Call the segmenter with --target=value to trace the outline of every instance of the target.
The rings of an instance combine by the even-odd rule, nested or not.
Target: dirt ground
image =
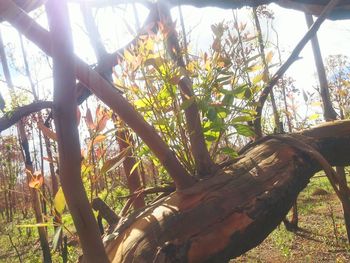
[[[299,213],[299,225],[300,229],[293,233],[287,231],[283,223],[261,244],[257,247],[231,262],[264,262],[268,263],[285,262],[291,262],[295,263],[304,262],[350,262],[350,246],[347,240],[347,236],[343,219],[343,211],[340,203],[324,177],[319,177],[312,180],[307,189],[302,192],[298,199]]]

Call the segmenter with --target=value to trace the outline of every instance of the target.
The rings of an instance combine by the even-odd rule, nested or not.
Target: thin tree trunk
[[[74,223],[80,239],[81,246],[87,262],[108,262],[102,242],[97,224],[87,197],[81,177],[81,155],[76,115],[77,105],[75,90],[75,67],[71,32],[66,1],[62,0],[49,0],[46,6],[51,36],[51,44],[53,59],[54,97],[54,118],[58,141],[59,161],[59,173],[62,187],[68,207],[72,215]]]
[[[268,67],[267,61],[266,60],[265,49],[263,40],[261,27],[259,19],[257,13],[257,8],[253,6],[253,15],[256,27],[258,37],[258,41],[260,52],[261,59],[264,66],[264,78],[263,78],[265,83],[269,83],[270,79],[270,73]],[[275,99],[273,90],[271,90],[270,95],[270,96],[272,107],[274,118],[275,129],[278,133],[282,132],[280,130],[280,119]]]
[[[33,175],[34,171],[30,155],[29,146],[23,123],[20,120],[17,125],[22,146],[24,152],[26,169],[30,171]],[[48,263],[52,262],[51,257],[49,244],[47,238],[47,234],[44,227],[38,227],[39,238],[43,254],[44,263]],[[8,86],[11,91],[14,92],[14,89],[8,65],[3,43],[2,37],[0,32],[0,56],[5,77]],[[34,211],[37,223],[43,223],[44,221],[42,214],[40,199],[39,194],[35,189],[31,188],[30,191],[32,199],[32,204]],[[29,172],[27,175],[27,181],[29,182],[31,179]]]
[[[258,105],[256,108],[257,115],[254,121],[254,125],[255,131],[258,137],[262,135],[261,124],[262,110],[268,96],[273,88],[277,83],[277,82],[283,75],[294,61],[295,61],[302,50],[309,40],[313,37],[324,21],[329,13],[341,0],[331,0],[324,9],[313,25],[299,42],[283,65],[281,66],[273,76],[270,81],[263,90],[260,97],[258,101]]]
[[[327,80],[325,69],[319,44],[317,34],[311,39],[314,57],[320,85],[320,92],[323,105],[324,119],[327,121],[332,121],[337,119],[337,115],[334,109],[330,98],[328,81]],[[349,197],[349,190],[346,179],[346,175],[344,167],[336,167],[338,177],[339,185],[339,190],[342,195],[346,198],[350,200]],[[349,244],[350,242],[350,213],[346,210],[344,206],[346,204],[342,203],[344,214],[344,218],[348,239]],[[309,28],[313,25],[313,21],[312,15],[305,14],[307,24]]]
[[[81,9],[83,16],[85,24],[89,37],[91,44],[92,45],[99,64],[102,63],[103,59],[107,53],[105,48],[103,44],[97,27],[93,19],[92,13],[90,8],[83,4],[82,3]],[[132,194],[141,189],[142,187],[140,180],[138,169],[134,169],[133,173],[130,173],[136,162],[135,158],[132,154],[132,150],[130,150],[123,163],[123,165],[128,186],[130,193]],[[118,126],[116,126],[117,132],[117,142],[118,142],[120,151],[125,150],[130,144],[133,148],[134,144],[133,140],[128,140],[129,137],[131,139],[130,135],[127,131],[127,127],[123,121],[120,121]],[[133,206],[136,210],[146,205],[145,204],[143,196],[139,195],[134,199]],[[109,69],[103,76],[108,80],[112,79],[111,73],[113,69]],[[116,117],[113,121],[117,121]]]
[[[129,149],[129,153],[123,162],[123,165],[128,187],[130,194],[133,194],[141,189],[142,187],[140,179],[139,170],[136,166],[135,168],[136,162],[135,158],[133,155],[133,148],[135,144],[130,134],[126,129],[125,124],[121,123],[117,129],[117,141],[119,146],[120,152],[125,150],[131,146],[131,149]],[[136,196],[133,202],[133,208],[138,209],[145,206],[144,196],[141,194]]]

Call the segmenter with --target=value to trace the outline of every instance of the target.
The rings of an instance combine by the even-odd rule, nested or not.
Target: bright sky
[[[199,50],[207,50],[211,44],[213,38],[210,26],[215,23],[232,20],[232,10],[224,10],[216,8],[205,8],[199,9],[188,6],[182,7],[187,32],[191,32],[190,37],[191,41],[192,52]],[[111,52],[124,45],[133,37],[129,29],[135,30],[136,26],[133,10],[131,4],[126,7],[100,10],[97,14],[97,23],[107,49]],[[269,5],[275,14],[275,20],[274,24],[279,35],[280,45],[283,52],[283,61],[286,59],[298,41],[300,40],[307,30],[304,15],[302,12],[285,9],[281,8],[276,5]],[[322,53],[324,58],[332,54],[343,54],[350,57],[350,51],[349,47],[350,39],[350,24],[348,19],[341,21],[326,21],[321,27],[318,34]],[[316,85],[315,70],[312,51],[309,44],[300,55],[303,58],[294,63],[287,73],[295,79],[297,87],[308,89]],[[78,56],[84,59],[89,63],[94,63],[95,60],[92,49],[85,33],[79,8],[76,4],[71,4],[70,10],[74,40],[75,51]],[[38,75],[39,86],[48,87],[47,91],[49,92],[52,81],[48,78],[51,74],[51,69],[46,66],[41,66],[36,60],[30,60],[30,66]],[[0,25],[4,40],[7,47],[12,47],[16,52],[20,52],[18,41],[18,34],[7,25]],[[15,84],[28,87],[28,83],[25,77],[17,74],[13,76]],[[241,9],[238,13],[238,18],[243,20],[247,19],[251,19],[250,10],[246,9]],[[138,5],[138,12],[141,23],[142,24],[147,15],[147,10]],[[21,53],[17,53],[14,57],[18,66],[22,63]],[[35,49],[33,45],[27,42],[26,46],[28,55]],[[173,8],[172,13],[175,20],[179,21],[177,8]],[[46,25],[45,16],[41,15],[40,24]],[[0,82],[0,90],[4,93],[5,88],[4,84]],[[273,38],[273,32],[269,33]],[[273,69],[271,73],[278,69]],[[0,73],[2,77],[2,69]]]

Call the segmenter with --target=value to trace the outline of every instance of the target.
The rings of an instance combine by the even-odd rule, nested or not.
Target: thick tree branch
[[[157,133],[154,128],[145,121],[145,120],[125,98],[109,83],[95,71],[90,68],[85,62],[75,56],[75,67],[76,77],[109,107],[114,110],[125,123],[131,127],[149,147],[162,164],[174,181],[175,184],[178,189],[183,189],[194,184],[195,181],[189,174],[166,144]],[[52,55],[52,52],[49,33],[39,25],[24,12],[20,9],[10,0],[5,0],[0,3],[0,15],[26,36],[30,40],[32,41],[48,55]]]
[[[282,1],[272,0],[218,0],[176,0],[178,1],[167,0],[167,2],[174,6],[181,5],[191,5],[197,7],[209,7],[209,6],[229,9],[236,8],[240,8],[246,6],[256,7],[257,6],[271,3],[275,3],[283,7],[299,10],[314,15],[320,15],[324,7],[329,2],[326,0],[286,0]],[[152,0],[68,0],[72,3],[80,3],[84,2],[93,7],[101,7],[113,5],[117,5],[130,3],[140,3],[147,7],[152,5]],[[350,16],[350,0],[342,0],[340,4],[329,14],[329,19],[348,19]],[[37,8],[45,2],[44,0],[14,0],[16,4],[26,11],[28,12]]]
[[[77,127],[76,112],[77,106],[75,93],[74,54],[67,7],[66,6],[66,1],[60,0],[49,0],[46,7],[52,40],[51,44],[53,63],[54,91],[54,118],[58,139],[59,161],[59,172],[62,188],[77,231],[80,239],[81,246],[87,262],[108,262],[99,232],[98,226],[89,203],[81,177],[81,157],[78,131]]]
[[[5,130],[9,128],[23,118],[35,112],[37,112],[43,109],[48,108],[52,108],[53,104],[52,101],[37,101],[27,105],[23,106],[15,109],[11,112],[6,113],[4,117],[0,118],[0,132]]]
[[[267,98],[271,91],[278,81],[283,75],[294,61],[298,58],[298,56],[302,50],[309,40],[313,37],[324,21],[329,13],[341,0],[331,0],[320,15],[312,26],[296,46],[286,61],[277,71],[273,76],[270,81],[263,90],[260,97],[258,101],[258,105],[256,109],[257,115],[254,124],[255,131],[258,137],[262,136],[261,124],[261,120],[262,110]]]
[[[229,167],[225,168],[214,177],[202,181],[181,193],[176,192],[150,206],[144,210],[122,219],[107,243],[106,248],[109,258],[113,262],[128,262],[133,260],[140,262],[171,262],[171,259],[177,259],[177,262],[227,262],[261,243],[281,222],[291,207],[300,191],[306,187],[312,175],[323,167],[319,157],[321,155],[332,165],[344,165],[350,163],[350,121],[330,123],[298,134],[272,136],[260,141],[258,145],[247,150],[241,158]],[[129,235],[136,229],[140,235]],[[295,140],[302,142],[302,145],[295,145]],[[132,251],[124,248],[133,247]],[[188,222],[197,222],[189,225]]]

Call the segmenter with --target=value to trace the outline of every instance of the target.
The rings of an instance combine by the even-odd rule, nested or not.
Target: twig
[[[85,85],[98,97],[106,104],[118,114],[121,119],[131,127],[149,147],[162,164],[174,181],[175,184],[178,189],[184,189],[193,185],[196,181],[186,170],[181,164],[169,147],[165,142],[158,134],[155,130],[116,89],[95,71],[90,68],[85,62],[75,56],[75,73],[78,79]],[[10,0],[3,0],[0,5],[0,15],[4,16],[11,24],[25,35],[28,39],[32,41],[48,55],[52,55],[52,44],[50,40],[50,34]]]
[[[189,107],[185,108],[185,112],[186,122],[190,139],[191,147],[191,151],[193,155],[197,172],[200,177],[205,177],[214,174],[217,168],[210,156],[208,149],[207,149],[202,127],[198,106],[196,101],[194,100]],[[181,68],[183,72],[186,72],[186,65],[183,58],[177,34],[172,21],[169,9],[164,5],[159,5],[158,7],[161,13],[162,19],[167,25],[169,28],[169,33],[167,36],[167,50],[176,65]],[[193,89],[193,85],[187,73],[184,73],[185,76],[179,81],[178,85],[181,91],[181,96],[183,101],[196,98]]]
[[[11,245],[15,250],[18,258],[20,262],[21,263],[23,262],[21,258],[20,254],[17,248],[14,244],[13,242],[10,234],[8,234],[8,235]]]
[[[262,137],[261,124],[262,110],[267,98],[271,91],[278,81],[283,75],[295,60],[298,59],[298,56],[302,50],[309,40],[313,37],[324,21],[329,13],[341,0],[331,0],[327,6],[324,9],[312,26],[296,46],[284,64],[279,68],[265,88],[264,88],[258,101],[258,105],[256,109],[257,116],[254,122],[254,126],[257,137]]]

